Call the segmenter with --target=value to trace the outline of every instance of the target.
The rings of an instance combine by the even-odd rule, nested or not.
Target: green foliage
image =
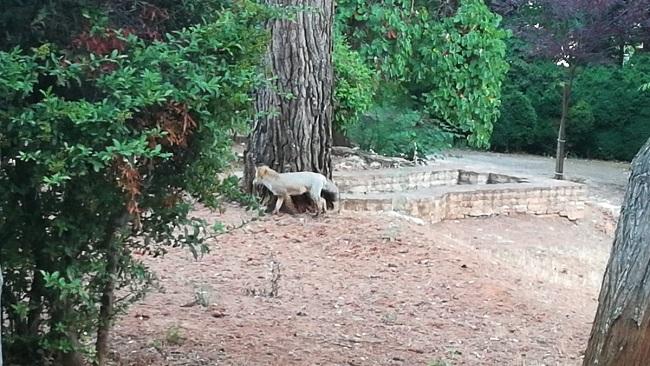
[[[360,123],[349,128],[349,135],[352,141],[356,143],[364,150],[371,150],[382,155],[402,157],[412,159],[417,148],[418,157],[438,151],[443,148],[451,146],[453,135],[438,128],[430,121],[425,119],[420,112],[406,109],[401,109],[391,106],[378,106],[372,108],[370,112],[364,115]]]
[[[219,192],[222,201],[228,201],[237,202],[243,206],[248,210],[255,210],[260,212],[264,209],[255,195],[249,194],[242,191],[240,187],[240,179],[233,175],[232,175],[220,181],[217,191]]]
[[[450,364],[450,363],[444,360],[440,360],[439,359],[429,362],[427,366],[449,366]]]
[[[60,1],[20,0],[1,0],[0,5],[0,28],[2,32],[0,39],[0,50],[7,50],[15,46],[24,48],[37,47],[45,43],[52,43],[61,47],[68,47],[81,32],[93,28],[97,30],[109,25],[115,28],[127,28],[140,35],[151,37],[162,37],[165,33],[207,21],[211,21],[223,11],[231,6],[229,0],[162,0],[134,1],[127,5],[125,1],[72,0]]]
[[[533,150],[531,144],[536,143],[536,131],[541,125],[538,121],[536,112],[529,98],[524,94],[517,90],[510,90],[506,89],[503,94],[502,105],[502,111],[498,120],[494,127],[492,138],[492,148],[497,150],[509,152],[516,151]]]
[[[165,334],[165,343],[169,345],[176,346],[182,345],[184,338],[181,333],[181,329],[178,326],[174,325],[167,329],[166,333]]]
[[[642,84],[639,88],[639,91],[646,92],[650,90],[650,83],[646,83]]]
[[[566,131],[567,135],[572,137],[567,143],[567,148],[576,151],[580,151],[591,143],[590,134],[594,128],[595,117],[594,117],[591,105],[586,100],[580,100],[571,106],[569,110],[568,121],[571,121],[567,126]]]
[[[427,29],[423,34],[424,44],[431,44],[428,48],[422,47],[418,49],[419,59],[430,60],[431,68],[418,70],[420,89],[430,90],[423,94],[426,110],[432,115],[455,126],[461,133],[466,134],[470,145],[481,148],[488,147],[493,124],[498,117],[501,100],[501,85],[508,68],[505,58],[505,41],[508,33],[499,27],[500,16],[493,14],[482,0],[463,0],[455,15]]]
[[[650,56],[642,54],[634,56],[624,67],[609,67],[601,66],[585,69],[577,79],[574,94],[575,99],[589,104],[594,118],[592,127],[586,134],[589,140],[589,145],[575,146],[575,155],[606,159],[631,160],[648,138],[650,134],[650,94],[639,91],[639,87],[650,77]]]
[[[379,2],[371,2],[360,0],[342,0],[337,2],[337,12],[336,17],[337,27],[349,41],[352,48],[359,51],[360,55],[376,69],[380,71],[383,78],[387,80],[405,80],[409,74],[408,65],[414,49],[412,39],[419,30],[421,20],[412,16],[411,7],[411,1],[399,0],[391,0]]]
[[[351,126],[357,123],[361,115],[369,109],[373,102],[373,98],[376,88],[376,75],[364,62],[357,52],[352,50],[341,35],[335,35],[333,59],[335,80],[334,81],[335,86],[333,99],[334,105],[334,127],[340,131],[344,132]]]
[[[190,215],[192,196],[211,206],[218,205],[225,184],[215,177],[230,161],[230,131],[245,126],[250,117],[251,90],[263,81],[257,69],[267,38],[261,23],[265,12],[254,4],[246,1],[213,14],[208,22],[171,32],[159,40],[148,40],[109,29],[97,36],[95,47],[111,45],[111,52],[94,53],[75,47],[62,49],[55,43],[46,43],[29,51],[18,47],[0,54],[0,162],[0,262],[6,274],[1,313],[7,315],[1,329],[12,361],[34,364],[61,353],[81,352],[92,358],[91,338],[106,319],[101,319],[98,305],[107,284],[112,281],[125,297],[116,306],[116,312],[140,296],[152,280],[144,265],[131,255],[133,251],[162,255],[168,246],[187,246],[196,256],[206,249],[207,223]],[[115,258],[117,268],[111,269],[111,258]]]
[[[500,17],[494,14],[479,0],[462,0],[455,16],[438,18],[432,11],[440,6],[439,2],[418,2],[397,0],[377,2],[368,2],[357,0],[345,0],[338,3],[337,12],[337,26],[350,42],[351,47],[379,72],[384,81],[401,84],[408,96],[418,102],[414,109],[423,113],[439,126],[467,136],[470,145],[486,148],[492,129],[492,124],[498,116],[501,84],[507,70],[504,40],[508,34],[499,27]],[[379,104],[387,102],[380,100]]]
[[[633,56],[624,66],[597,66],[585,67],[574,81],[571,106],[567,123],[567,148],[570,155],[590,158],[630,160],[650,135],[650,94],[638,90],[650,74],[650,58],[642,54]],[[560,113],[561,89],[559,82],[562,70],[550,62],[526,62],[521,59],[513,59],[509,72],[503,97],[502,114],[495,126],[492,144],[493,149],[499,151],[519,151],[540,154],[554,154]],[[537,119],[536,123],[527,125],[523,123],[522,111],[528,110],[528,103],[533,105]]]

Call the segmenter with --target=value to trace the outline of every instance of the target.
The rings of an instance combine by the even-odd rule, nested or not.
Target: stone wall
[[[359,174],[351,175],[340,175],[334,177],[336,184],[341,192],[354,193],[383,192],[404,192],[427,188],[458,184],[459,174],[458,170],[443,170],[437,171],[414,169],[404,169],[405,173],[382,174],[382,170],[376,170],[369,174],[364,172]],[[393,170],[386,170],[390,172],[396,172]]]
[[[427,172],[417,171],[406,172],[402,171],[378,175],[379,174],[344,177],[334,177],[342,193],[342,209],[357,211],[393,211],[425,219],[431,222],[438,222],[445,219],[458,219],[468,217],[515,214],[558,215],[574,220],[582,218],[584,214],[586,195],[586,189],[584,185],[563,181],[549,180],[529,180],[524,183],[510,183],[514,181],[525,181],[518,178],[499,174],[494,175],[455,170],[431,171]]]

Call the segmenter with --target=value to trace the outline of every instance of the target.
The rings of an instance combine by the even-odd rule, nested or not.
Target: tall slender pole
[[[564,163],[565,155],[566,133],[566,124],[568,117],[571,93],[573,79],[575,74],[575,67],[571,66],[568,75],[568,79],[564,84],[563,89],[562,106],[562,110],[557,142],[556,157],[556,165],[554,178],[560,180],[564,179]]]

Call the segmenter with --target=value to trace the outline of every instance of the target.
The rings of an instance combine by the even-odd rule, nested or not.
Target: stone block
[[[471,209],[467,215],[471,217],[475,217],[486,216],[486,215],[483,210],[477,209],[473,209],[472,211]]]
[[[527,207],[528,206],[524,205],[517,204],[513,206],[513,208],[514,212],[519,213],[526,213],[527,211]]]

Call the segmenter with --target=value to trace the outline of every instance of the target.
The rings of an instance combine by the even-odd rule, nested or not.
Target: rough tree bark
[[[0,366],[4,365],[3,364],[2,343],[2,322],[3,324],[2,308],[1,301],[2,297],[3,281],[2,267],[0,264]]]
[[[631,175],[629,179],[612,249],[605,273],[599,298],[599,304],[583,364],[585,366],[646,366],[650,361],[650,139],[633,160]]]
[[[252,182],[256,165],[265,164],[280,172],[301,171],[315,171],[331,178],[332,116],[332,88],[333,84],[332,47],[333,0],[265,0],[266,4],[283,7],[296,6],[307,7],[291,19],[276,19],[269,22],[271,38],[265,59],[266,67],[275,79],[270,86],[256,92],[255,106],[258,116],[254,123],[245,155],[244,189],[253,192]]]

